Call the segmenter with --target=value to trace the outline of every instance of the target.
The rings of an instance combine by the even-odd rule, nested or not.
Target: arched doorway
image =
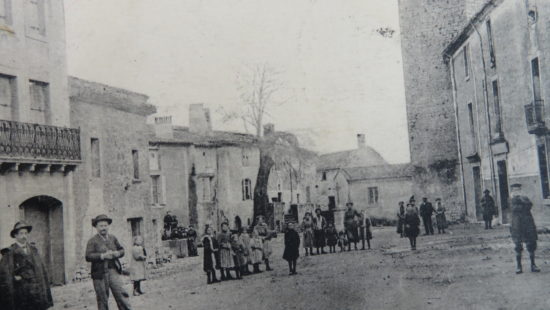
[[[63,206],[61,201],[49,196],[36,196],[26,200],[20,206],[20,211],[21,217],[33,227],[30,237],[30,241],[35,243],[42,258],[47,268],[51,283],[58,285],[65,283],[64,243],[63,222]]]

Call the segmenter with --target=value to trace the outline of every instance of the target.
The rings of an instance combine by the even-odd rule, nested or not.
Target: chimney
[[[366,147],[366,141],[365,134],[359,133],[361,134],[357,134],[357,140],[358,148],[361,149]]]
[[[275,125],[272,123],[268,123],[263,126],[264,134],[264,136],[268,136],[272,135],[275,131]]]
[[[190,104],[189,109],[189,131],[195,133],[206,135],[210,134],[212,132],[212,128],[210,114],[210,110],[204,107],[202,103],[198,104]]]
[[[156,117],[154,118],[155,124],[154,122],[155,133],[156,137],[161,138],[169,139],[173,139],[174,135],[173,136],[172,116],[162,116],[160,117]]]

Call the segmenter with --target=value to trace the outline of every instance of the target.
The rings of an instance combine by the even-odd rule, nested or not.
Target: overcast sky
[[[281,72],[279,77],[285,85],[285,97],[290,99],[284,104],[272,108],[270,121],[276,124],[276,129],[306,133],[313,138],[315,151],[328,152],[356,148],[356,133],[366,133],[368,144],[376,149],[389,161],[395,163],[409,161],[409,154],[400,45],[397,0],[211,0],[65,0],[68,65],[70,75],[143,93],[150,96],[150,103],[159,106],[159,115],[173,115],[175,124],[187,125],[187,111],[189,103],[204,103],[212,110],[214,129],[243,130],[241,122],[223,123],[216,111],[221,105],[230,109],[238,104],[237,75],[248,66],[265,63]],[[389,27],[397,31],[392,38],[384,37],[375,31],[380,27]]]

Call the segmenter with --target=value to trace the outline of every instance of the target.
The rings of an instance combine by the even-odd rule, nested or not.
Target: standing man
[[[422,217],[425,229],[425,235],[433,235],[434,231],[432,221],[432,216],[435,210],[434,209],[432,204],[428,200],[425,196],[420,206],[420,216]]]
[[[359,239],[358,231],[357,218],[361,218],[361,214],[353,208],[353,203],[349,201],[346,205],[347,209],[344,215],[344,224],[348,239],[348,251],[351,251],[351,242],[353,242],[355,250],[357,250],[357,243]]]
[[[492,229],[492,219],[496,212],[495,204],[494,200],[490,194],[490,192],[487,188],[485,191],[484,189],[484,195],[481,200],[480,202],[482,209],[483,215],[483,219],[485,223],[485,229]]]
[[[531,266],[531,272],[540,272],[540,270],[535,263],[535,253],[538,238],[535,223],[531,213],[532,203],[528,197],[522,195],[521,188],[521,184],[512,184],[511,187],[511,225],[510,229],[512,239],[515,245],[516,259],[517,265],[516,274],[522,273],[521,255],[523,250],[522,243],[525,243],[530,256]]]
[[[109,289],[110,289],[120,310],[127,310],[131,309],[128,293],[124,290],[122,282],[120,278],[121,270],[121,265],[118,259],[124,256],[124,250],[115,236],[109,234],[108,232],[112,219],[107,216],[102,214],[92,220],[92,225],[99,232],[88,241],[85,255],[86,261],[91,262],[91,275],[96,295],[98,310],[108,310]]]
[[[16,239],[16,242],[7,249],[3,250],[3,256],[0,262],[0,308],[7,310],[44,310],[53,306],[53,301],[50,289],[48,277],[44,263],[40,257],[37,249],[33,244],[28,242],[28,234],[33,230],[31,226],[22,221],[16,223],[10,234],[11,237]]]
[[[315,245],[317,253],[318,254],[320,254],[320,248],[321,250],[321,254],[327,254],[324,250],[324,246],[326,245],[325,234],[324,232],[327,224],[325,218],[321,214],[321,210],[322,209],[318,208],[315,210],[314,225],[314,233]]]

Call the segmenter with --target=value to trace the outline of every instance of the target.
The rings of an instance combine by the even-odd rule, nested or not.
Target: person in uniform
[[[202,241],[203,245],[203,269],[207,275],[207,284],[216,283],[220,281],[216,278],[216,273],[215,271],[217,263],[217,253],[219,249],[217,241],[213,236],[213,230],[211,226],[206,226],[205,230],[205,234]]]
[[[412,250],[416,250],[416,240],[418,236],[420,231],[419,227],[420,223],[420,219],[417,212],[415,206],[409,203],[407,206],[406,211],[404,222],[404,232],[406,237],[409,238],[410,244]]]
[[[327,254],[324,250],[324,248],[326,244],[325,235],[324,231],[326,227],[326,221],[325,217],[321,215],[321,210],[322,209],[318,208],[315,210],[314,223],[314,238],[316,250],[317,254]],[[321,253],[320,253],[320,249],[321,249]]]
[[[428,200],[425,196],[420,206],[420,215],[422,218],[425,230],[425,235],[433,235],[434,233],[433,225],[432,220],[432,216],[435,210],[434,209],[432,204]]]
[[[348,246],[348,251],[351,251],[351,243],[354,243],[355,250],[357,250],[357,243],[359,240],[358,230],[357,219],[361,217],[361,215],[358,211],[353,208],[353,203],[349,201],[346,205],[347,209],[344,215],[344,226],[347,234]]]
[[[446,211],[441,202],[441,201],[440,197],[435,200],[436,204],[435,210],[436,218],[436,225],[438,230],[438,234],[442,234],[441,233],[445,234],[445,229],[447,226],[447,222],[445,213]]]
[[[310,213],[306,212],[303,218],[302,223],[303,238],[304,242],[303,241],[303,246],[305,250],[305,256],[312,255],[314,255],[313,250],[314,239],[313,226],[314,226],[313,219]]]
[[[274,270],[270,267],[270,262],[269,260],[272,252],[271,243],[271,239],[274,235],[274,231],[271,231],[265,221],[265,217],[261,215],[257,217],[257,223],[254,228],[258,233],[262,240],[263,252],[263,258],[265,265],[265,271],[270,271]]]
[[[523,243],[525,243],[530,257],[532,272],[540,272],[540,270],[535,263],[535,251],[537,247],[537,239],[538,239],[536,227],[531,211],[533,205],[529,198],[523,195],[521,191],[521,184],[511,184],[511,198],[510,202],[511,208],[511,223],[510,230],[512,239],[515,245],[517,267],[516,272],[518,274],[523,273],[521,259],[522,259]]]
[[[482,208],[483,215],[483,219],[485,223],[485,229],[492,229],[492,221],[493,217],[496,213],[495,203],[493,198],[490,194],[490,192],[488,189],[484,190],[484,195],[481,200],[480,204]]]
[[[2,251],[2,258],[0,261],[0,308],[7,310],[44,310],[53,306],[53,301],[50,288],[49,280],[45,265],[36,248],[33,243],[29,243],[28,239],[28,235],[32,230],[32,226],[22,221],[15,224],[10,236],[17,241],[9,247]]]
[[[217,239],[219,246],[219,250],[221,273],[221,280],[234,280],[230,272],[234,267],[233,255],[231,247],[231,234],[229,231],[229,225],[226,221],[221,224],[221,232],[217,234]]]
[[[109,227],[113,220],[106,215],[102,214],[92,220],[92,226],[96,228],[97,233],[88,241],[85,254],[85,258],[87,262],[91,262],[91,274],[99,310],[108,310],[109,288],[111,291],[119,309],[126,310],[132,309],[129,302],[129,295],[123,287],[123,283],[120,277],[122,270],[119,258],[123,257],[125,253],[124,248],[121,246],[116,237],[108,233]]]
[[[403,228],[404,224],[405,212],[404,202],[400,200],[399,205],[399,210],[397,214],[397,233],[401,235],[400,236],[402,239],[404,236],[404,232]]]
[[[299,252],[300,238],[298,233],[296,232],[294,222],[289,222],[287,225],[287,231],[285,232],[284,245],[285,246],[283,255],[283,259],[287,260],[289,267],[289,275],[293,275],[297,274],[296,271],[296,266],[297,260],[299,256]]]

